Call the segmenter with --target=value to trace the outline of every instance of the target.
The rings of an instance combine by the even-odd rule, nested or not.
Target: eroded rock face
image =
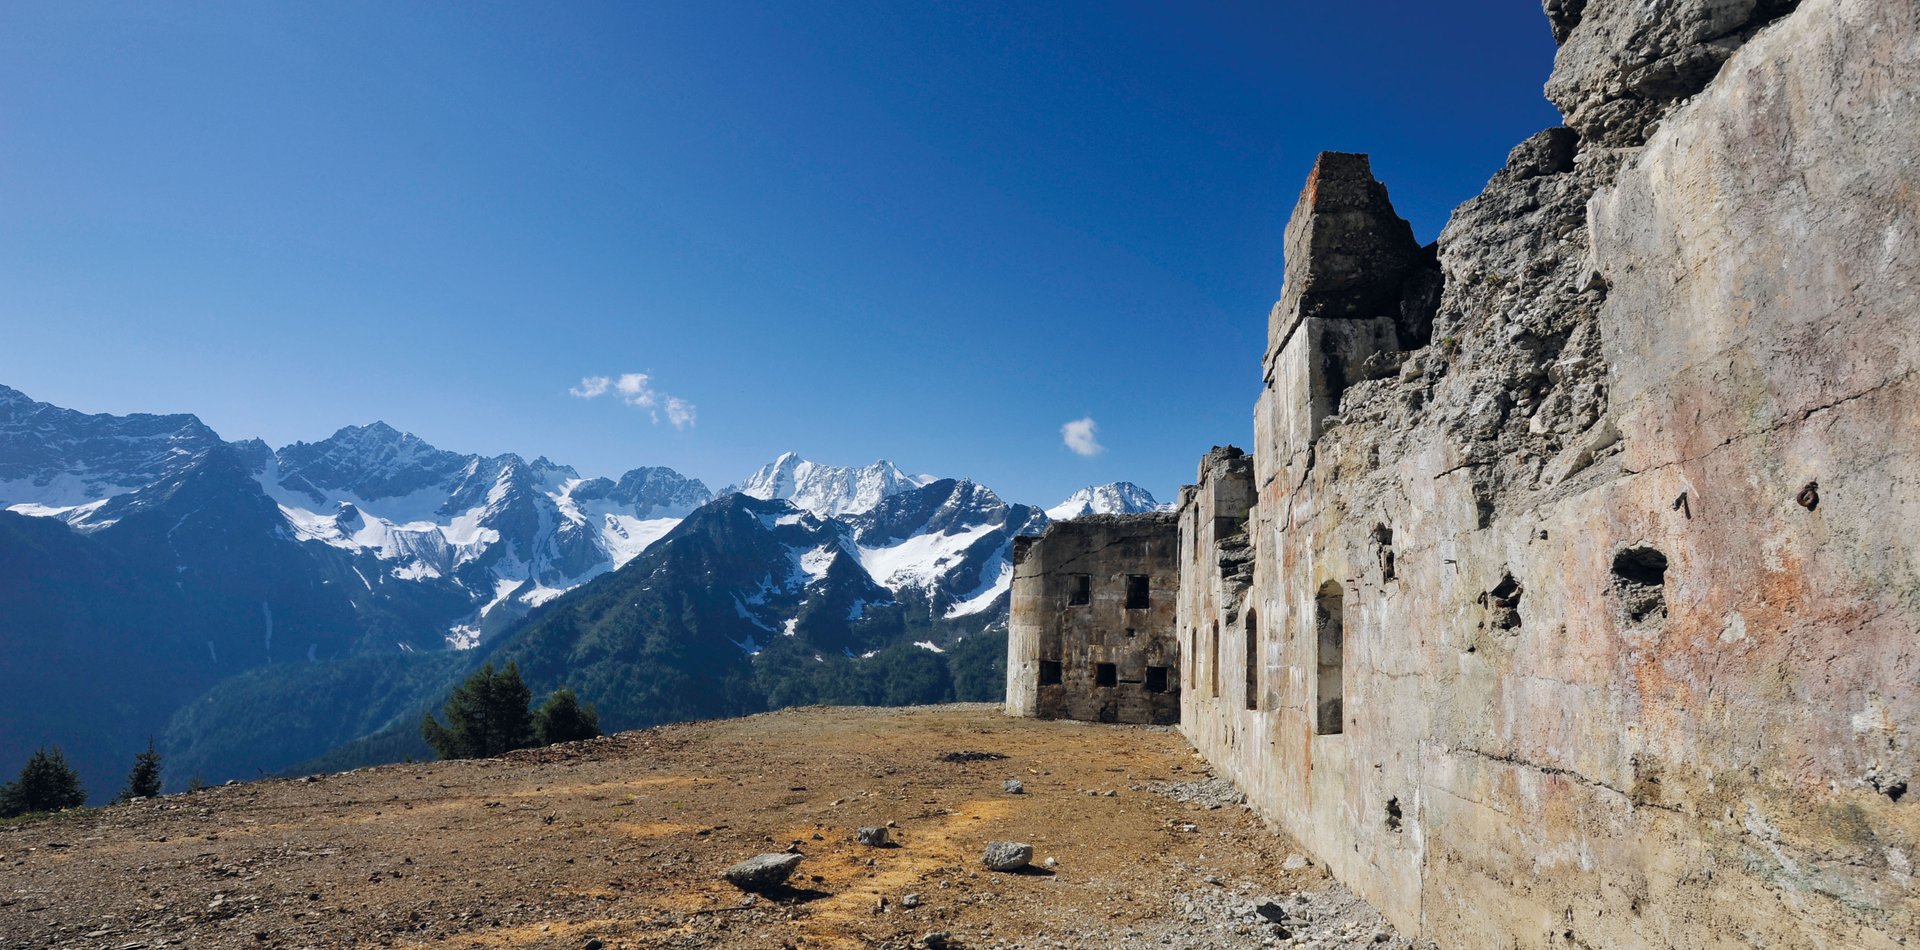
[[[1211,453],[1180,505],[1182,730],[1251,803],[1399,926],[1448,946],[1893,947],[1920,930],[1920,804],[1911,796],[1920,736],[1920,534],[1920,384],[1920,164],[1920,6],[1906,0],[1767,2],[1549,0],[1546,12],[1565,43],[1551,89],[1569,124],[1523,142],[1481,195],[1456,209],[1436,248],[1443,279],[1429,345],[1404,348],[1384,328],[1365,337],[1342,329],[1384,319],[1391,270],[1336,257],[1327,273],[1377,276],[1284,294],[1269,325],[1299,327],[1270,346],[1249,475]],[[1328,361],[1398,370],[1359,374],[1326,403]],[[1230,522],[1245,479],[1255,499],[1241,527]],[[1321,271],[1290,256],[1288,279]],[[1388,221],[1392,210],[1368,203],[1366,221]]]
[[[1575,130],[1592,143],[1610,146],[1635,145],[1645,140],[1652,128],[1675,103],[1702,90],[1738,48],[1764,26],[1795,9],[1797,0],[1547,0],[1544,5],[1561,47],[1545,91]]]

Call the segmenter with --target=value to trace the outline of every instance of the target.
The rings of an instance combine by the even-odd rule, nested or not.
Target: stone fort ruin
[[[1008,709],[1015,715],[1106,722],[1173,724],[1180,720],[1177,674],[1179,651],[1175,622],[1180,536],[1173,514],[1136,515],[1097,515],[1051,524],[1043,538],[1016,538],[1009,624]]]
[[[1180,729],[1249,802],[1403,930],[1449,947],[1897,947],[1920,941],[1920,795],[1912,795],[1920,721],[1920,84],[1920,4],[1909,0],[1545,0],[1560,51],[1546,90],[1568,123],[1529,138],[1431,246],[1418,246],[1362,155],[1322,154],[1286,227],[1284,289],[1271,314],[1250,452],[1211,451],[1178,504],[1172,632]],[[1019,552],[1010,643],[1010,711],[1087,718],[1104,681],[1068,671],[1113,654],[1112,627],[1049,608],[1088,542],[1065,524]],[[1101,578],[1152,572],[1118,548],[1099,558]],[[1058,655],[1062,681],[1045,686],[1041,662]]]

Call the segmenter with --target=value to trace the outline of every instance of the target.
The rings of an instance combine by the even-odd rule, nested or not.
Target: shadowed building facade
[[[1174,632],[1178,570],[1175,559],[1179,543],[1177,524],[1170,512],[1129,515],[1094,515],[1052,524],[1041,538],[1016,538],[1009,624],[1008,712],[1015,715],[1106,722],[1173,724],[1179,720],[1179,644]]]

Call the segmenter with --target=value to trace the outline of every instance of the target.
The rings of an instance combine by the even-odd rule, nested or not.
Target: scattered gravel
[[[1149,787],[1152,791],[1176,801],[1198,805],[1209,810],[1232,806],[1245,805],[1246,797],[1223,778],[1213,777],[1202,781],[1149,783]]]
[[[1177,950],[1216,950],[1220,948],[1375,948],[1379,950],[1435,950],[1433,943],[1402,938],[1377,912],[1338,883],[1326,880],[1314,888],[1275,895],[1258,893],[1250,882],[1232,886],[1209,886],[1169,894],[1166,914],[1156,915],[1118,932],[1095,926],[1022,936],[1019,940],[1000,940],[985,932],[972,939],[950,934],[951,946],[965,946],[979,950],[1061,950],[1118,944],[1131,947],[1162,947]]]

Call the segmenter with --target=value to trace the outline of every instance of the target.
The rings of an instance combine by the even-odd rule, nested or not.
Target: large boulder
[[[1030,865],[1034,848],[1026,842],[990,842],[985,851],[982,859],[984,866],[993,871],[1010,872],[1023,870]]]
[[[731,866],[723,872],[723,878],[742,890],[763,891],[781,886],[803,859],[803,855],[792,853],[764,853]]]

